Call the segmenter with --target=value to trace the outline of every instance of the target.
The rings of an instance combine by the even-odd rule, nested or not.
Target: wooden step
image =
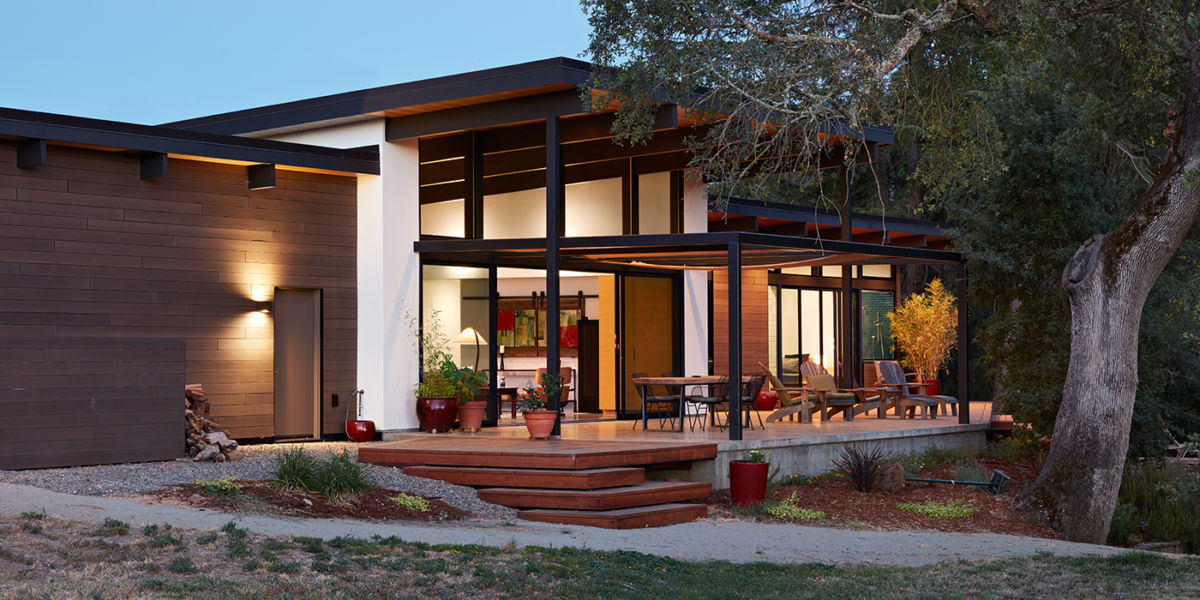
[[[625,440],[529,440],[525,439],[439,435],[360,447],[358,455],[360,462],[392,466],[432,465],[466,467],[486,467],[578,470],[614,467],[638,467],[657,464],[686,462],[716,458],[718,445],[711,443],[677,442],[645,442]]]
[[[711,495],[711,485],[707,482],[667,481],[650,481],[637,485],[591,490],[533,489],[511,488],[486,488],[478,490],[479,498],[487,502],[518,508],[535,508],[601,511],[658,504],[673,503],[706,498]]]
[[[518,511],[518,518],[526,520],[560,524],[581,525],[613,529],[625,529],[662,526],[687,522],[706,517],[707,507],[703,504],[660,504],[656,505],[600,511],[553,510],[541,509]]]
[[[631,467],[572,470],[430,466],[409,466],[403,469],[405,474],[439,480],[460,485],[475,486],[498,486],[528,488],[544,488],[585,490],[637,485],[645,482],[644,469]]]

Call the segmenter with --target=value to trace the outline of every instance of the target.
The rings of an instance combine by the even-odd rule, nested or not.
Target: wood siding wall
[[[153,460],[167,460],[184,456],[182,416],[185,355],[183,339],[101,338],[0,338],[0,469],[38,468]]]
[[[279,170],[276,188],[248,191],[246,167],[171,158],[168,177],[141,181],[138,155],[50,146],[47,165],[22,170],[15,167],[15,142],[0,141],[0,337],[176,338],[186,340],[186,382],[203,384],[212,402],[214,416],[238,438],[273,436],[273,332],[271,316],[254,312],[254,300],[270,300],[276,287],[323,289],[323,432],[341,432],[348,392],[356,387],[356,179]],[[343,400],[337,409],[330,406],[330,395],[336,391]]]
[[[758,362],[769,363],[768,298],[768,274],[766,270],[742,269],[741,325],[742,329],[742,374],[760,372]],[[714,270],[712,283],[713,325],[713,368],[715,374],[727,374],[729,370],[728,333],[728,278],[726,270]]]

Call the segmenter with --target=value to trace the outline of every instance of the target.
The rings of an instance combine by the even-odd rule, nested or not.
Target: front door
[[[641,418],[641,399],[631,380],[632,374],[639,373],[655,376],[666,374],[680,375],[682,359],[679,349],[681,332],[681,308],[678,301],[680,282],[679,277],[632,276],[618,276],[619,321],[618,366],[619,396],[617,400],[618,418]]]
[[[320,437],[320,388],[321,366],[320,290],[276,289],[274,304],[274,438],[312,438]]]

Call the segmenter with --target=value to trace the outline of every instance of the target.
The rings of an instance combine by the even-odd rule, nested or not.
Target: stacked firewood
[[[185,442],[187,451],[194,461],[209,461],[220,462],[239,459],[238,443],[228,436],[228,432],[221,428],[210,416],[210,403],[205,399],[206,395],[200,384],[190,384],[185,386]]]

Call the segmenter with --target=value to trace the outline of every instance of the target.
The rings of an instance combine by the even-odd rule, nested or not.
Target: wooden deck
[[[359,461],[390,466],[434,465],[439,466],[576,470],[655,465],[686,462],[716,458],[718,444],[712,443],[617,440],[534,440],[505,437],[470,437],[463,435],[444,434],[360,447]]]

